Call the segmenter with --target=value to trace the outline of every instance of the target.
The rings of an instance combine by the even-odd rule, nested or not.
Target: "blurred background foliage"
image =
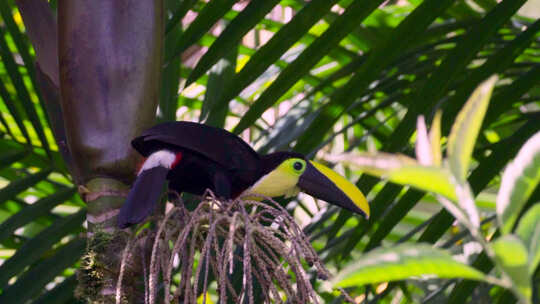
[[[473,153],[472,167],[468,180],[479,208],[483,231],[491,237],[498,237],[495,215],[495,198],[500,182],[500,173],[527,140],[540,129],[540,26],[538,1],[512,0],[405,0],[393,1],[371,0],[270,0],[228,1],[165,0],[165,44],[161,91],[157,119],[200,121],[236,132],[262,153],[282,149],[292,149],[323,160],[328,156],[358,150],[379,150],[413,155],[417,115],[424,114],[429,125],[436,111],[442,110],[442,145],[446,148],[446,138],[459,110],[477,85],[494,73],[500,75]],[[46,104],[38,85],[34,52],[15,0],[0,0],[0,303],[72,303],[77,263],[85,248],[85,206],[76,193],[76,186],[62,157],[62,140],[54,137],[50,127],[62,123]],[[493,272],[493,266],[472,239],[436,201],[432,195],[375,178],[338,163],[329,163],[367,193],[373,215],[367,220],[301,195],[286,206],[311,237],[313,245],[332,272],[336,273],[370,250],[383,246],[392,247],[402,243],[429,242],[436,247],[450,249],[453,254],[482,272]],[[423,279],[355,286],[347,289],[357,302],[403,303],[407,302],[460,303],[468,301],[490,303],[511,303],[517,301],[511,293],[499,287],[467,280]],[[318,286],[324,303],[342,303],[340,295]],[[528,206],[540,200],[540,191],[535,189]],[[538,269],[532,278],[537,293],[540,277]],[[50,12],[56,17],[56,1],[49,1]]]

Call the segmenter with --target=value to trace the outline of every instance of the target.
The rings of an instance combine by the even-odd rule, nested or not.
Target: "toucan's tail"
[[[156,166],[152,168],[141,170],[140,174],[137,177],[129,193],[126,201],[122,207],[118,216],[118,226],[122,229],[141,222],[154,210],[162,192],[163,188],[169,168],[166,168],[162,166]]]

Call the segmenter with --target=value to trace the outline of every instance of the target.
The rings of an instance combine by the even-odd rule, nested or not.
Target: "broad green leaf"
[[[540,132],[538,132],[528,140],[523,146],[514,160],[508,165],[503,174],[500,188],[497,199],[497,213],[502,233],[510,233],[523,207],[534,190],[540,182]]]
[[[516,229],[516,233],[521,239],[528,248],[529,258],[529,275],[533,275],[540,262],[540,203],[537,203],[527,211],[520,220],[518,225]]]
[[[422,166],[413,159],[402,155],[395,155],[383,153],[371,154],[344,154],[341,156],[326,158],[335,161],[341,161],[358,168],[367,173],[381,177],[402,185],[409,185],[424,191],[433,192],[444,196],[454,201],[458,200],[457,199],[450,173],[445,169],[429,166]]]
[[[470,175],[468,179],[472,191],[474,195],[478,195],[488,184],[494,177],[498,175],[511,158],[517,153],[520,146],[525,142],[528,137],[532,136],[538,127],[538,123],[532,119],[516,131],[508,138],[498,143],[493,147],[492,152],[489,156],[481,161],[479,165]],[[452,225],[455,221],[455,218],[445,210],[441,210],[433,222],[429,224],[420,238],[420,241],[429,242],[435,242],[444,235],[444,234]]]
[[[217,61],[235,50],[238,44],[245,35],[269,12],[278,4],[280,0],[252,0],[227,26],[208,50],[198,62],[186,82],[186,86],[188,86],[197,79],[216,63]]]
[[[54,244],[61,240],[65,236],[71,233],[76,229],[80,229],[82,223],[85,219],[86,215],[86,210],[82,210],[74,214],[65,217],[57,221],[49,227],[45,229],[33,238],[24,243],[11,258],[5,261],[0,267],[0,287],[4,288],[10,279],[21,272],[28,266],[36,261],[47,251],[51,249]]]
[[[488,106],[492,91],[498,77],[493,76],[479,86],[472,94],[463,108],[458,115],[453,125],[448,141],[448,153],[450,169],[456,178],[460,181],[465,181],[468,172],[470,160],[481,125]]]
[[[457,199],[454,187],[451,181],[451,177],[448,171],[444,169],[434,167],[422,166],[405,166],[388,173],[387,178],[393,182],[404,185],[409,185],[424,191],[437,193],[446,197],[454,201]]]
[[[530,276],[528,274],[528,250],[520,239],[514,235],[506,235],[496,240],[492,245],[492,248],[495,254],[497,264],[510,278],[513,284],[513,289],[517,294],[518,298],[521,298],[525,303],[529,303],[532,295],[531,280]]]
[[[431,245],[421,244],[402,244],[389,248],[381,248],[373,250],[362,256],[338,273],[338,275],[331,281],[336,286],[345,287],[399,280],[410,279],[416,277],[457,278],[463,278],[475,280],[484,280],[484,274],[471,267],[456,260],[448,252],[436,248]]]
[[[27,271],[13,284],[4,289],[0,297],[0,303],[24,303],[39,294],[40,291],[57,276],[68,267],[73,266],[79,259],[82,255],[86,246],[85,239],[77,238],[57,249],[54,255],[46,259],[40,263],[32,267]]]

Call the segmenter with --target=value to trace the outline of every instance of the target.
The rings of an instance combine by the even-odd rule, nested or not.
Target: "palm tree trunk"
[[[58,48],[62,109],[68,144],[75,169],[80,175],[80,192],[88,206],[88,246],[79,278],[78,294],[87,300],[109,303],[115,300],[116,283],[122,251],[127,241],[127,233],[116,229],[116,215],[126,196],[129,184],[134,176],[134,168],[138,157],[131,148],[130,140],[153,122],[159,97],[163,36],[163,0],[146,1],[120,0],[86,1],[80,0],[59,0],[58,5]],[[137,279],[124,283],[125,295],[136,296]],[[131,278],[137,277],[138,267],[130,267]],[[130,303],[137,300],[131,298],[125,298]]]

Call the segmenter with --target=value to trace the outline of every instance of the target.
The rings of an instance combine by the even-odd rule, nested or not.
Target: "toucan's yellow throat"
[[[311,161],[307,161],[301,158],[293,157],[285,160],[268,173],[263,176],[251,187],[244,192],[244,194],[252,193],[272,197],[285,196],[287,197],[296,195],[300,191],[304,192],[317,198],[369,217],[370,211],[366,198],[356,186],[334,171],[324,165]]]
[[[291,158],[284,161],[276,167],[276,168],[260,178],[252,187],[246,190],[246,193],[252,193],[272,197],[276,197],[283,196],[288,197],[296,195],[300,190],[297,186],[300,177],[305,170],[306,166],[306,161],[299,158]]]

